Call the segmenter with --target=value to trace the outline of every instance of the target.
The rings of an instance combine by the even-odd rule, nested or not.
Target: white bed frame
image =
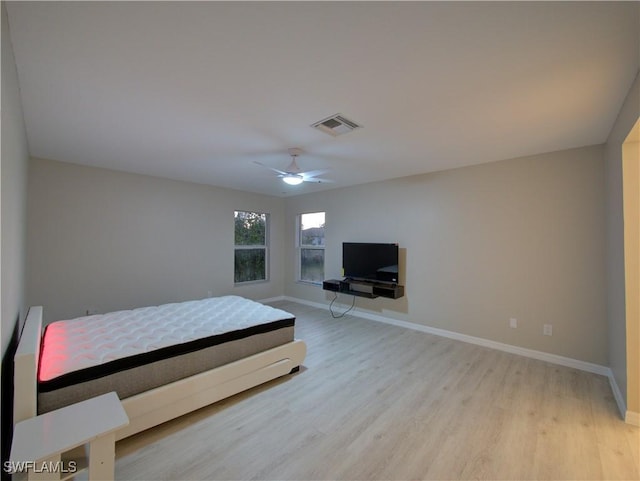
[[[299,339],[248,357],[122,400],[122,404],[130,420],[130,424],[116,433],[116,439],[122,439],[177,417],[271,380],[285,375],[301,365],[306,355],[306,344]],[[37,415],[37,373],[42,331],[43,307],[37,306],[29,309],[14,360],[15,377],[14,404],[14,424]]]

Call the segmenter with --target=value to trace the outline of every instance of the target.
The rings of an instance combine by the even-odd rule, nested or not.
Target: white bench
[[[84,401],[19,422],[15,425],[9,467],[13,471],[20,477],[26,475],[27,480],[61,480],[74,476],[84,469],[88,468],[89,480],[114,480],[115,431],[129,424],[129,419],[115,391],[106,394]]]

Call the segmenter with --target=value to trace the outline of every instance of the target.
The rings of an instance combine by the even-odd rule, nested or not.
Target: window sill
[[[234,287],[240,287],[250,285],[261,284],[268,283],[269,282],[268,278],[263,280],[248,281],[238,282],[234,282]]]

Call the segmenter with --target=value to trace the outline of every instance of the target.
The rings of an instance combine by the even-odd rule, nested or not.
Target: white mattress
[[[43,350],[41,354],[38,380],[45,383],[61,376],[133,356],[140,355],[171,346],[192,342],[199,339],[250,328],[257,325],[294,318],[291,313],[236,296],[225,296],[215,298],[136,309],[55,322],[47,326]]]

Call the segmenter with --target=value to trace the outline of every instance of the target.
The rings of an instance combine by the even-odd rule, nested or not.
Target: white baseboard
[[[604,366],[544,352],[520,347],[486,339],[428,326],[405,321],[394,319],[365,311],[358,310],[355,316],[375,321],[402,327],[477,345],[552,363],[610,377],[610,369]],[[292,297],[284,296],[284,300],[300,303],[324,309],[329,309],[326,304],[309,301]]]
[[[625,418],[625,422],[632,425],[640,427],[640,413],[626,410],[626,413]]]
[[[610,386],[612,391],[620,413],[625,422],[629,422],[627,419],[626,413],[630,413],[626,409],[626,403],[621,391],[616,381],[612,370],[610,368],[608,376]]]
[[[609,367],[584,361],[535,350],[520,347],[486,339],[428,326],[395,319],[361,310],[359,310],[352,315],[362,318],[406,328],[451,339],[482,346],[526,357],[605,376],[609,379],[609,382],[621,416],[629,424],[640,426],[640,413],[626,410],[626,404],[623,396],[616,382],[612,371]],[[273,300],[284,300],[322,309],[329,310],[328,304],[311,301],[288,296],[282,296]]]
[[[255,302],[265,303],[276,302],[286,300],[285,296],[278,296],[269,298],[263,299],[261,299]]]
[[[325,303],[315,302],[288,296],[283,296],[282,300],[293,302],[318,308],[326,310],[329,310],[329,306]]]

